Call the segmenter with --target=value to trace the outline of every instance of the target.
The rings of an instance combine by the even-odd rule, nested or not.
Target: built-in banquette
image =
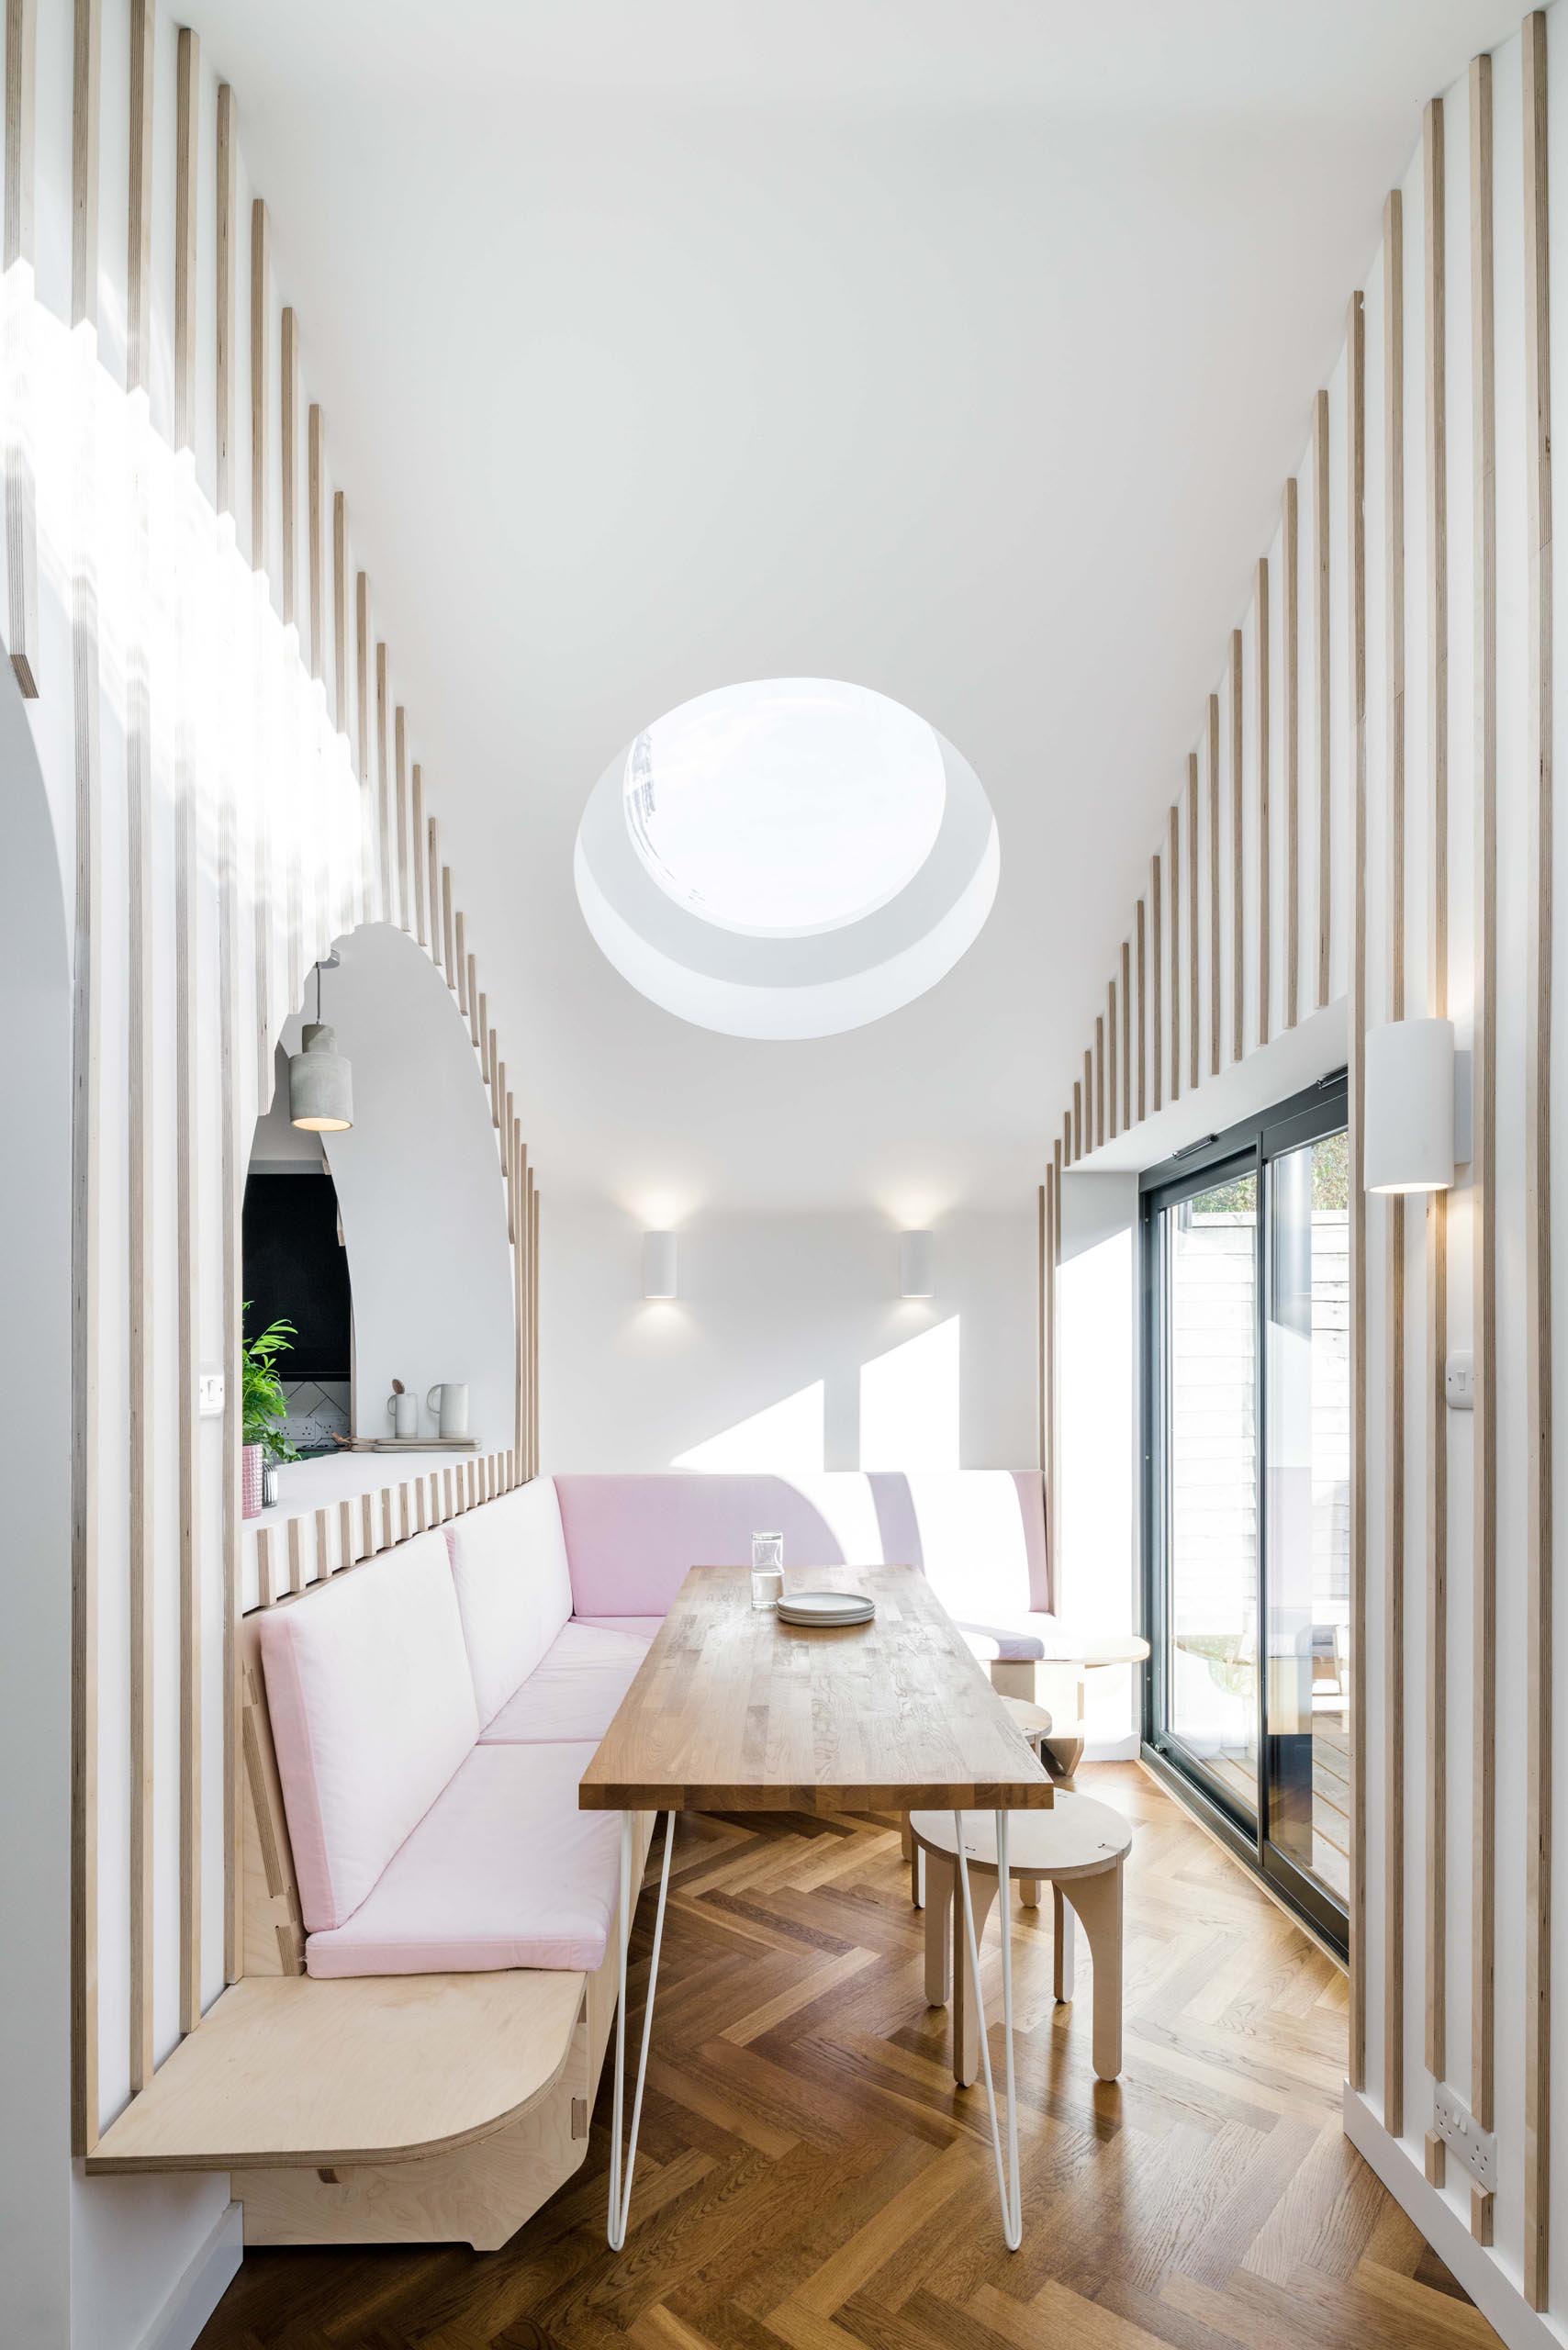
[[[921,1564],[991,1667],[1054,1651],[1040,1476],[968,1472],[931,1478],[843,1473],[810,1480],[682,1474],[538,1479],[245,1619],[241,1651],[246,1776],[243,1973],[99,2142],[90,2171],[228,2169],[251,2243],[466,2241],[480,2249],[501,2244],[580,2164],[616,1999],[619,1833],[614,1817],[577,1808],[577,1785],[689,1566],[745,1558],[753,1530],[779,1529],[796,1564]]]

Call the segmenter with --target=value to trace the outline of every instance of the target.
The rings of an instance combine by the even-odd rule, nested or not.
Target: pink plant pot
[[[263,1447],[259,1443],[244,1445],[241,1449],[241,1480],[242,1516],[247,1519],[260,1516],[263,1508]]]

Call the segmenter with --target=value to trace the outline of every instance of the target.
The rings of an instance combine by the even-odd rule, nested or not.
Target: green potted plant
[[[283,1431],[288,1407],[276,1368],[277,1358],[289,1349],[296,1329],[290,1321],[278,1319],[263,1331],[241,1343],[242,1516],[255,1517],[273,1496],[265,1492],[266,1482],[276,1463],[299,1458],[296,1449]],[[251,1311],[247,1301],[242,1312]]]

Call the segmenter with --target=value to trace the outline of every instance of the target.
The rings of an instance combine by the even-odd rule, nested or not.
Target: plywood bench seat
[[[513,1972],[327,1979],[250,1976],[228,1989],[102,2138],[85,2164],[89,2173],[320,2167],[403,2162],[474,2144],[518,2121],[560,2085],[580,2040],[586,2073],[585,1992],[590,1978],[578,1972]]]

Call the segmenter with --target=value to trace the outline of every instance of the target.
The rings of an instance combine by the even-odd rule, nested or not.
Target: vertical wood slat
[[[1124,1130],[1129,1129],[1132,1124],[1131,982],[1131,943],[1124,938],[1121,948],[1122,1099],[1121,1123]]]
[[[1218,694],[1208,697],[1207,729],[1208,766],[1208,863],[1210,999],[1209,1002],[1210,1076],[1218,1077],[1222,1057],[1221,791],[1220,787],[1220,724]]]
[[[536,1181],[531,1193],[530,1248],[531,1413],[529,1455],[531,1474],[537,1474],[540,1464],[540,1435],[539,1316],[541,1292],[540,1268],[541,1196]]]
[[[279,410],[281,501],[281,615],[285,628],[294,628],[297,651],[298,607],[297,535],[299,474],[299,362],[296,312],[287,306],[281,312],[279,345],[280,380]],[[286,953],[284,968],[285,1008],[299,1002],[303,982],[301,924],[303,859],[302,826],[297,815],[287,825],[286,870]]]
[[[1553,599],[1551,442],[1551,420],[1546,13],[1537,9],[1523,26],[1527,521],[1529,568],[1529,778],[1525,1193],[1527,1322],[1527,1755],[1525,1975],[1525,2288],[1532,2308],[1545,2310],[1550,2291],[1552,1838],[1553,1493],[1551,1460],[1552,1362],[1551,1160],[1553,803]]]
[[[411,847],[413,872],[414,928],[418,943],[426,947],[430,939],[427,912],[427,842],[421,768],[420,762],[414,762],[411,770]]]
[[[71,2032],[71,2139],[73,2154],[84,2156],[97,2142],[99,2122],[98,1914],[98,1357],[100,1169],[98,1146],[102,1013],[98,931],[101,883],[97,595],[89,548],[95,501],[90,447],[73,469],[72,530],[72,647],[75,844],[73,971],[72,1352]],[[73,324],[95,330],[97,322],[101,0],[74,0],[73,83]],[[91,342],[81,353],[85,369],[96,367]]]
[[[394,887],[393,842],[393,814],[390,797],[389,761],[390,712],[386,645],[383,640],[376,643],[375,656],[375,767],[376,791],[375,814],[381,919],[389,923],[398,918]]]
[[[1448,1344],[1448,1194],[1439,1189],[1429,1195],[1427,1209],[1428,1351],[1425,1427],[1427,1459],[1426,1777],[1425,2060],[1435,2080],[1446,2076],[1448,1975],[1448,1587],[1449,1438],[1445,1376]],[[1449,772],[1446,355],[1446,173],[1442,101],[1434,98],[1425,109],[1423,130],[1425,297],[1428,710],[1428,832],[1429,840],[1428,1009],[1430,1017],[1449,1016]],[[1426,2135],[1426,2171],[1431,2184],[1443,2185],[1446,2163],[1444,2142],[1433,2129]]]
[[[465,937],[465,917],[460,909],[454,917],[456,992],[459,1011],[466,1021],[470,1016],[470,987],[469,975],[473,958],[467,954]],[[446,878],[443,874],[443,889],[447,886]]]
[[[367,574],[361,568],[355,574],[354,599],[354,646],[356,741],[356,769],[361,793],[361,833],[364,886],[367,915],[373,908],[375,919],[385,918],[385,896],[378,893],[379,866],[376,815],[370,767],[372,649],[370,640]]]
[[[251,218],[251,563],[253,573],[265,573],[269,555],[270,496],[269,449],[270,382],[267,287],[270,245],[269,218],[263,200],[252,200]],[[272,850],[269,790],[261,787],[252,793],[254,863],[253,884],[255,1045],[259,1109],[264,1113],[273,1093],[272,931]]]
[[[1086,1048],[1083,1057],[1083,1149],[1086,1154],[1092,1154],[1096,1147],[1095,1133],[1093,1058],[1092,1049]]]
[[[1271,642],[1270,575],[1267,556],[1259,559],[1256,579],[1256,691],[1259,781],[1257,862],[1258,883],[1259,1002],[1258,1043],[1266,1046],[1271,1035]]]
[[[1107,1086],[1107,1133],[1110,1139],[1114,1140],[1118,1133],[1119,1087],[1118,1083],[1117,983],[1114,977],[1108,984],[1107,997],[1106,1033],[1108,1065]]]
[[[462,958],[455,952],[454,904],[450,867],[443,864],[441,869],[441,888],[443,970],[448,984],[460,998],[464,984]]]
[[[14,381],[26,374],[26,352],[30,340],[35,207],[36,0],[6,0],[3,272],[7,290],[6,305],[6,372]],[[6,421],[5,514],[7,584],[7,637],[11,664],[23,696],[33,699],[39,694],[36,488],[31,453],[19,415]]]
[[[441,873],[437,819],[427,819],[428,849],[427,899],[430,950],[433,960],[450,984],[449,957],[447,953],[441,913]]]
[[[195,369],[197,325],[196,271],[197,176],[199,164],[200,37],[189,28],[181,27],[177,39],[176,67],[174,298],[174,445],[177,451],[193,447],[195,438]]]
[[[154,1326],[156,1275],[153,1196],[156,1065],[153,1017],[151,724],[146,646],[139,625],[132,625],[126,645],[127,859],[129,872],[128,958],[129,1194],[128,1301],[129,1325],[129,2085],[133,2095],[144,2087],[153,2070],[154,1919],[155,1527],[155,1432],[150,1412],[157,1393]],[[151,281],[154,26],[151,0],[131,0],[130,31],[127,332],[127,390],[138,399],[137,427],[148,429],[145,408]],[[145,613],[149,557],[148,480],[139,464],[130,520],[129,571],[133,611]]]
[[[226,83],[220,83],[217,94],[215,144],[216,181],[215,259],[216,286],[216,493],[219,512],[234,515],[234,461],[236,399],[237,244],[238,225],[237,149],[234,133],[232,88]]]
[[[1294,476],[1286,481],[1282,504],[1282,553],[1284,589],[1282,618],[1283,640],[1283,750],[1285,772],[1285,1028],[1296,1026],[1300,1013],[1301,911],[1300,843],[1299,485]]]
[[[326,477],[322,412],[319,402],[308,405],[307,421],[307,586],[309,641],[309,669],[312,679],[319,683],[324,680],[324,499]]]
[[[226,783],[218,807],[218,901],[220,1177],[220,1250],[223,1368],[228,1403],[221,1432],[223,1655],[224,1970],[226,1982],[239,1980],[242,1963],[242,1881],[240,1863],[243,1800],[242,1709],[240,1700],[238,1633],[242,1565],[240,1473],[241,1304],[240,1202],[243,1163],[237,1091],[241,1040],[237,960],[237,857],[235,795]],[[218,90],[215,140],[216,410],[217,493],[219,511],[233,517],[236,411],[235,351],[238,214],[237,162],[231,88],[221,83]]]
[[[514,1307],[514,1395],[516,1448],[521,1457],[524,1450],[527,1420],[526,1404],[526,1327],[527,1258],[524,1224],[525,1198],[523,1187],[525,1157],[519,1125],[515,1121],[510,1127],[511,1190],[516,1207],[513,1239]]]
[[[1404,2132],[1406,1765],[1405,1617],[1406,1540],[1406,1207],[1395,1195],[1386,1202],[1386,1371],[1384,1492],[1384,1984],[1383,2086],[1384,2126],[1396,2139]],[[1404,253],[1402,193],[1394,188],[1385,200],[1383,228],[1383,446],[1385,747],[1388,839],[1388,1016],[1401,1021],[1406,1011],[1406,729]]]
[[[1329,1001],[1332,902],[1331,695],[1332,689],[1330,588],[1331,532],[1328,392],[1321,387],[1315,399],[1313,427],[1314,471],[1315,681],[1316,707],[1316,811],[1317,827],[1316,1008],[1324,1008]]]
[[[1072,1160],[1075,1165],[1081,1157],[1083,1149],[1083,1088],[1081,1078],[1074,1080],[1072,1112]]]
[[[1232,1010],[1230,1058],[1237,1063],[1243,1058],[1245,1047],[1245,939],[1244,703],[1243,634],[1239,628],[1232,631],[1230,673],[1231,945]]]
[[[1168,821],[1168,864],[1170,878],[1170,1098],[1172,1103],[1179,1100],[1182,1089],[1182,1035],[1181,998],[1182,964],[1181,933],[1181,879],[1182,870],[1181,820],[1179,804],[1170,805]]]
[[[409,792],[406,711],[399,703],[394,713],[394,768],[398,923],[406,932],[414,928],[409,849]]]
[[[1187,867],[1188,878],[1187,968],[1189,1064],[1189,1088],[1195,1091],[1200,1081],[1200,1013],[1199,765],[1196,752],[1189,754],[1187,793]]]
[[[1094,1139],[1096,1147],[1103,1147],[1105,1140],[1106,1045],[1103,1015],[1097,1015],[1095,1024],[1094,1066],[1094,1087],[1095,1100]]]
[[[1138,1122],[1142,1123],[1147,1113],[1146,1054],[1146,902],[1141,897],[1137,903],[1135,922],[1137,987],[1137,1113]]]
[[[1164,1051],[1162,987],[1163,949],[1162,945],[1161,862],[1158,853],[1150,861],[1149,913],[1150,939],[1152,1075],[1151,1112],[1158,1113],[1162,1107]]]
[[[179,1682],[179,2017],[182,2032],[193,2031],[200,2021],[202,1965],[202,1732],[201,1485],[196,1391],[201,1341],[197,1279],[201,1257],[199,1093],[199,979],[195,932],[200,877],[199,823],[186,698],[193,683],[185,599],[176,585],[182,703],[176,724],[174,914],[176,1137]],[[199,41],[188,28],[181,28],[177,41],[175,199],[175,405],[177,446],[189,447],[194,440],[194,369],[196,327],[196,224],[199,109]]]
[[[298,407],[299,372],[297,317],[293,308],[286,305],[281,313],[279,346],[280,354],[279,418],[281,450],[281,578],[282,619],[285,626],[297,625]]]
[[[1476,830],[1474,933],[1474,1125],[1473,1254],[1475,1369],[1473,1587],[1473,1907],[1471,2102],[1477,2122],[1489,2131],[1495,2122],[1496,1413],[1495,1188],[1496,1006],[1496,565],[1492,70],[1489,54],[1473,59],[1469,75],[1473,478],[1474,501],[1473,572],[1474,635],[1473,692]],[[1472,2188],[1472,2230],[1484,2244],[1493,2240],[1493,2197]]]
[[[267,289],[270,252],[270,225],[266,204],[259,197],[252,200],[252,210],[250,303],[252,396],[251,409],[251,563],[253,570],[265,573],[270,567],[269,527],[270,373],[268,364],[270,308]]]
[[[1350,736],[1353,907],[1349,1033],[1350,1360],[1350,1539],[1352,1658],[1365,1662],[1366,1644],[1366,1354],[1363,1036],[1366,1024],[1366,556],[1364,529],[1365,452],[1365,330],[1363,297],[1359,290],[1350,300],[1347,333],[1347,457]],[[1349,2076],[1352,2088],[1364,2089],[1366,2077],[1366,1705],[1358,1695],[1350,1718],[1351,1842],[1350,1897],[1350,1971]]]
[[[349,729],[348,667],[348,561],[345,494],[341,489],[334,492],[332,507],[333,583],[333,708],[337,733],[347,737]]]

